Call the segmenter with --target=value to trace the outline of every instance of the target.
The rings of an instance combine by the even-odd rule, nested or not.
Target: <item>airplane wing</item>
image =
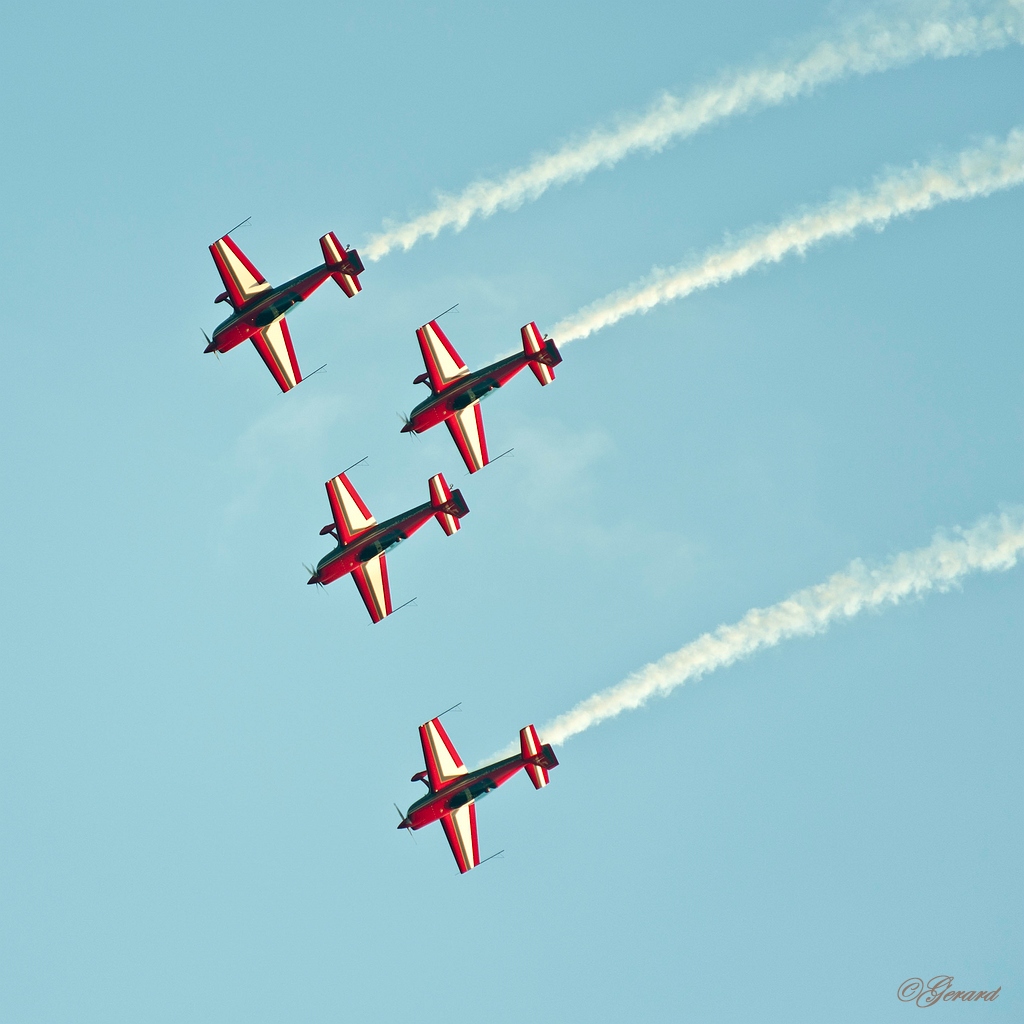
[[[470,473],[475,472],[487,465],[489,461],[480,405],[477,401],[453,414],[445,422]]]
[[[385,554],[381,554],[354,568],[352,575],[364,603],[374,623],[378,622],[392,612],[392,607]]]
[[[210,246],[210,250],[232,304],[236,310],[257,295],[270,289],[270,285],[249,260],[229,235],[225,235]]]
[[[471,802],[460,807],[439,818],[461,873],[465,873],[480,864],[475,804]]]
[[[436,393],[442,391],[454,381],[468,373],[468,369],[435,320],[417,329],[416,333],[432,390]]]
[[[261,330],[250,339],[284,393],[298,384],[302,379],[286,320],[282,317]]]
[[[438,717],[418,727],[420,736],[429,783],[432,791],[440,790],[466,774],[467,770],[461,758],[445,731]]]
[[[330,504],[340,540],[344,544],[350,543],[355,537],[376,525],[376,521],[344,473],[327,481],[326,487]]]

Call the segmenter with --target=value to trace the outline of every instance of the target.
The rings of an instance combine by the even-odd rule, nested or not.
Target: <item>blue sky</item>
[[[369,265],[357,300],[325,287],[289,319],[302,368],[329,367],[285,397],[247,346],[215,362],[201,339],[221,318],[209,241],[251,214],[237,241],[275,283],[315,264],[324,231],[354,245],[465,185],[718,76],[799,48],[861,9],[809,3],[555,7],[529,2],[495,11],[472,5],[76,7],[7,10],[0,229],[9,383],[0,406],[4,681],[0,695],[0,1017],[11,1022],[516,1020],[535,1012],[559,1021],[899,1021],[920,1011],[895,999],[903,979],[951,973],[964,988],[1003,988],[986,1007],[936,1006],[932,1016],[1021,1017],[1022,570],[971,577],[958,589],[785,644],[569,741],[544,792],[517,778],[479,808],[482,850],[506,855],[461,878],[438,828],[405,838],[393,810],[419,795],[416,725],[459,700],[446,726],[468,762],[704,632],[825,578],[858,556],[879,561],[1024,498],[1024,354],[1020,345],[1021,189],[948,206],[819,249],[574,342],[551,388],[524,374],[484,407],[490,446],[516,454],[468,479],[445,431],[404,438],[397,415],[420,400],[414,328],[456,301],[445,330],[471,365],[514,346],[523,322],[546,327],[657,265],[671,266],[893,168],[951,153],[1024,123],[1020,47],[844,81],[772,110],[733,119],[689,140]],[[325,479],[367,454],[353,479],[378,518],[425,500],[427,477],[443,470],[473,510],[452,539],[431,525],[390,559],[393,598],[417,605],[371,627],[352,584],[307,588],[302,565],[324,554]]]

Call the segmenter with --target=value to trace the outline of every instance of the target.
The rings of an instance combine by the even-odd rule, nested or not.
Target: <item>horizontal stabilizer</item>
[[[535,788],[540,789],[547,785],[549,781],[548,770],[556,766],[558,762],[550,745],[542,745],[535,728],[532,724],[520,730],[521,754],[526,763],[525,768]]]
[[[429,485],[431,506],[435,511],[435,517],[446,533],[450,535],[460,529],[459,520],[470,511],[460,490],[451,491],[442,473],[430,478]]]
[[[332,269],[332,277],[345,293],[350,297],[354,297],[362,288],[358,276],[365,269],[356,249],[347,250],[340,244],[333,231],[319,238],[326,265]]]
[[[563,360],[553,340],[542,337],[535,323],[531,322],[521,328],[521,332],[524,350],[530,359],[530,368],[542,386],[548,384],[554,380],[553,367]]]

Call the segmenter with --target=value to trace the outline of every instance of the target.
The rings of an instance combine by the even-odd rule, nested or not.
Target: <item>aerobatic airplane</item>
[[[548,771],[559,764],[550,744],[542,745],[532,724],[520,730],[520,753],[475,770],[468,771],[445,731],[438,717],[418,727],[426,769],[412,776],[412,781],[424,781],[429,793],[413,804],[397,828],[416,830],[435,821],[440,821],[460,870],[463,874],[480,864],[475,802],[504,783],[521,769],[525,769],[536,789],[546,786],[549,780]]]
[[[228,234],[209,247],[225,288],[214,303],[228,302],[235,312],[216,328],[204,352],[225,352],[250,339],[284,393],[296,386],[302,379],[284,314],[307,297],[329,278],[333,278],[346,295],[353,297],[362,289],[358,276],[364,268],[356,250],[343,248],[332,231],[320,238],[325,263],[275,288],[268,283]]]
[[[321,535],[332,535],[339,545],[318,562],[307,583],[325,585],[350,573],[373,622],[377,622],[393,612],[385,552],[413,534],[434,516],[448,536],[459,530],[461,518],[468,514],[469,508],[459,490],[451,491],[441,473],[429,479],[430,501],[378,525],[344,472],[325,483],[334,520],[320,531]]]
[[[534,322],[521,328],[523,351],[471,373],[434,319],[417,330],[416,334],[427,371],[416,377],[413,383],[427,383],[431,390],[431,396],[415,407],[402,428],[402,432],[422,433],[440,422],[445,422],[470,473],[474,473],[490,462],[488,453],[479,401],[495,389],[499,388],[528,365],[543,387],[554,379],[553,368],[563,360],[553,340],[542,338]]]

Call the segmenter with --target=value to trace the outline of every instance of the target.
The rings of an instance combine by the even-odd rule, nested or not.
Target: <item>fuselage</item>
[[[411,805],[404,820],[400,826],[416,830],[438,820],[444,815],[459,807],[479,799],[501,785],[523,768],[527,763],[520,753],[469,773],[439,791],[429,793]]]
[[[247,340],[259,331],[282,317],[298,303],[303,301],[331,276],[332,270],[324,264],[280,286],[262,292],[236,311],[215,329],[212,342],[206,351],[226,352]]]
[[[308,582],[326,584],[352,572],[357,566],[385,552],[416,532],[436,514],[437,510],[428,502],[371,528],[347,544],[340,544],[318,562],[314,573]]]
[[[477,371],[465,375],[457,379],[441,392],[435,393],[415,407],[409,417],[408,423],[402,428],[403,432],[421,433],[446,420],[460,410],[485,397],[492,391],[499,388],[528,365],[529,359],[525,353],[517,353]]]

